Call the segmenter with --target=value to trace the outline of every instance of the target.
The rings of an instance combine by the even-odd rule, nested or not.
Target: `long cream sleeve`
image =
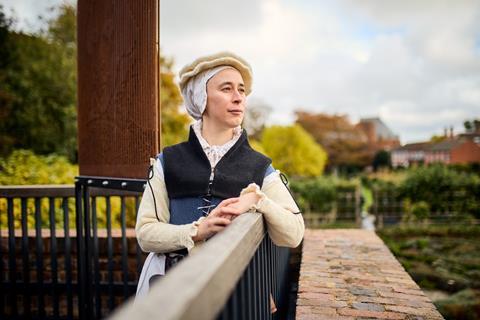
[[[147,184],[139,208],[135,229],[137,238],[140,246],[143,251],[148,252],[164,253],[186,248],[190,251],[194,246],[194,242],[191,237],[196,235],[197,229],[194,223],[182,225],[177,225],[169,224],[170,217],[168,196],[161,168],[161,164],[157,162],[154,166],[154,172],[153,177],[150,181],[151,187]],[[154,193],[158,216],[160,221],[156,219],[152,188]]]
[[[297,247],[301,242],[303,238],[305,229],[303,217],[293,198],[287,188],[280,179],[278,172],[274,172],[265,179],[261,191],[256,184],[252,184],[243,190],[242,193],[255,192],[260,196],[260,200],[254,207],[256,211],[262,213],[265,218],[268,232],[273,242],[278,246],[293,247]]]
[[[161,165],[157,159],[154,168],[154,174],[150,182],[155,198],[159,222],[155,215],[154,202],[151,189],[148,184],[143,194],[139,208],[136,226],[136,234],[139,244],[143,251],[150,252],[163,253],[185,248],[190,251],[196,247],[192,238],[197,232],[197,227],[195,223],[180,225],[169,224],[170,218],[169,201]],[[295,247],[299,245],[303,237],[305,227],[302,214],[293,214],[299,210],[289,192],[283,184],[276,171],[265,178],[262,188],[258,192],[261,198],[255,208],[264,215],[267,225],[267,229],[272,240],[277,246]]]

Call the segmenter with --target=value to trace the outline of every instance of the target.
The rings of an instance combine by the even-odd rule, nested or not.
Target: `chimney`
[[[450,139],[453,139],[454,136],[453,131],[453,126],[450,126],[450,137],[449,135]]]
[[[447,138],[448,138],[448,130],[446,126],[444,129],[444,137]]]

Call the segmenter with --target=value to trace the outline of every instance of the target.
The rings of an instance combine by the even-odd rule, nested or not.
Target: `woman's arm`
[[[164,253],[186,248],[190,251],[195,246],[195,242],[204,240],[224,229],[231,221],[225,217],[233,217],[242,213],[234,208],[230,208],[228,205],[238,202],[237,198],[227,199],[223,201],[212,211],[208,217],[202,218],[192,223],[183,225],[177,225],[169,224],[170,216],[168,195],[164,179],[162,167],[158,159],[154,166],[154,174],[150,182],[151,187],[147,185],[140,204],[136,226],[136,233],[139,244],[143,251],[150,252]],[[155,214],[155,203],[157,208],[158,220]],[[152,189],[155,197],[155,202],[152,194]]]
[[[185,248],[189,250],[193,248],[195,244],[192,239],[197,233],[197,227],[194,223],[182,225],[177,225],[169,224],[170,217],[168,196],[164,180],[162,167],[158,159],[153,167],[154,173],[150,181],[151,189],[148,184],[143,194],[138,213],[135,230],[139,244],[142,250],[146,252],[152,252],[163,253]],[[156,219],[152,188],[155,199],[159,221]]]
[[[274,172],[267,176],[261,189],[255,184],[251,184],[243,190],[240,197],[242,203],[242,197],[247,197],[250,199],[259,199],[258,202],[250,200],[253,205],[257,212],[261,212],[264,216],[267,224],[267,230],[273,242],[278,246],[293,247],[297,247],[302,241],[305,229],[303,217],[299,212],[300,211],[287,188],[281,180],[278,173]]]

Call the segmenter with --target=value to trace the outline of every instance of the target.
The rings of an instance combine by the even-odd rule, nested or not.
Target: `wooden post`
[[[149,157],[153,157],[159,152],[160,130],[159,79],[159,0],[78,0],[78,131],[80,176],[98,176],[124,178],[146,178]]]

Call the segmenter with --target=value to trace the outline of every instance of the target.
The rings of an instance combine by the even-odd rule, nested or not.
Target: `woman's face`
[[[224,128],[234,128],[241,124],[244,116],[246,99],[244,81],[239,71],[233,68],[228,68],[219,72],[208,81],[207,86],[207,102],[206,109],[203,115],[206,118],[217,125]]]

